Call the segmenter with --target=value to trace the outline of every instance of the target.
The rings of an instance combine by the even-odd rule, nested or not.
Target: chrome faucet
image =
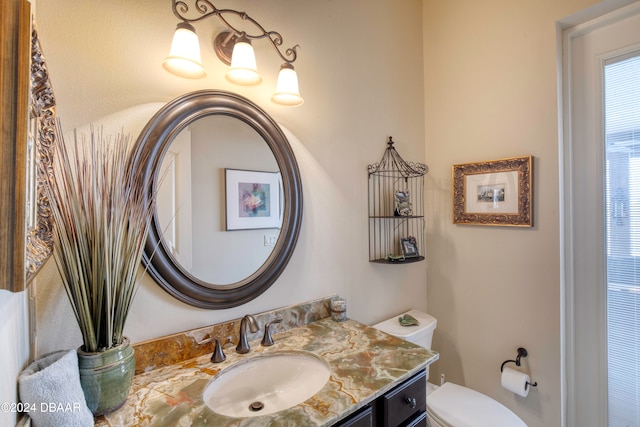
[[[239,340],[238,344],[236,348],[236,352],[242,354],[248,353],[250,349],[247,338],[247,334],[246,327],[248,322],[250,330],[253,333],[257,332],[259,328],[255,319],[250,315],[245,315],[242,319],[240,323]]]

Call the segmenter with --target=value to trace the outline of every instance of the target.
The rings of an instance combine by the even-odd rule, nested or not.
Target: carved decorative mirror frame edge
[[[217,90],[201,90],[182,95],[167,104],[154,115],[140,134],[131,160],[142,175],[139,182],[150,183],[147,193],[148,197],[153,197],[163,156],[173,139],[185,128],[196,119],[211,115],[224,115],[241,120],[251,126],[268,144],[275,158],[281,173],[283,193],[283,204],[282,227],[277,241],[271,254],[260,269],[242,281],[229,285],[216,285],[203,282],[183,270],[175,261],[162,242],[162,234],[154,214],[142,261],[148,272],[163,289],[179,300],[193,306],[209,309],[222,309],[238,306],[255,298],[267,290],[281,274],[288,263],[296,245],[301,225],[303,200],[300,173],[294,154],[282,130],[268,114],[251,101],[235,93]]]
[[[0,33],[0,60],[3,74],[2,85],[0,124],[2,140],[0,170],[1,189],[0,194],[0,209],[4,217],[0,224],[0,272],[0,289],[16,292],[23,291],[50,255],[53,245],[51,232],[52,222],[48,213],[48,203],[42,194],[42,181],[51,170],[51,152],[47,150],[55,140],[53,130],[47,128],[44,122],[55,121],[55,103],[35,27],[31,27],[31,4],[26,0],[17,2],[2,2],[2,23]],[[28,123],[35,120],[36,124],[34,139],[36,158],[40,160],[36,170],[36,230],[27,230],[26,219],[27,190],[26,185]]]
[[[55,109],[56,103],[48,72],[35,25],[34,25],[31,41],[31,92],[32,96],[30,117],[36,121],[36,133],[34,137],[36,157],[35,161],[36,167],[35,174],[36,190],[35,194],[36,211],[35,226],[27,230],[26,243],[26,255],[27,259],[26,272],[27,284],[33,278],[52,253],[53,249],[53,220],[49,201],[45,194],[44,187],[46,181],[55,182],[55,177],[53,169],[53,154],[54,146],[57,140],[56,131],[56,114]]]

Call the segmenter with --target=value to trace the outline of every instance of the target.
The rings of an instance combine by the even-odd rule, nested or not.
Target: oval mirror
[[[294,154],[282,130],[266,112],[244,97],[226,91],[202,90],[181,96],[166,105],[155,114],[140,134],[132,158],[141,175],[140,182],[150,183],[147,194],[155,197],[152,224],[146,244],[143,262],[149,273],[162,288],[181,301],[200,308],[220,309],[240,305],[258,296],[271,286],[287,265],[297,242],[302,216],[302,192],[300,174]]]

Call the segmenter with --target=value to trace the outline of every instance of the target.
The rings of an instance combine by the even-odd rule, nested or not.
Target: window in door
[[[640,51],[631,55],[606,61],[604,66],[605,148],[606,167],[605,180],[605,191],[607,274],[607,331],[608,397],[608,427],[640,426]]]

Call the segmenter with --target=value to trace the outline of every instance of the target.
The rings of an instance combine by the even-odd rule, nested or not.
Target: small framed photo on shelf
[[[405,189],[403,190],[397,190],[395,193],[395,209],[394,216],[412,216],[412,203],[411,205],[409,190]]]
[[[416,239],[415,237],[409,236],[410,237],[400,239],[401,247],[404,258],[413,258],[419,256]]]

